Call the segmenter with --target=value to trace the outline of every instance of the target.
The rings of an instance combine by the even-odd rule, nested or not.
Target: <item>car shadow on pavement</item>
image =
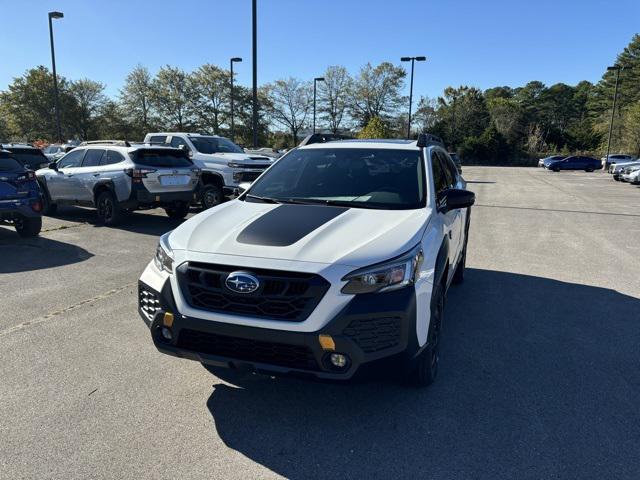
[[[94,209],[69,206],[65,206],[58,211],[54,217],[61,220],[90,224],[96,228],[107,229],[117,229],[146,235],[159,236],[175,228],[183,222],[181,221],[172,219],[165,215],[153,214],[147,211],[137,211],[123,214],[121,221],[115,226],[111,227],[105,226],[99,222]]]
[[[225,372],[224,382],[216,383],[207,404],[219,436],[227,446],[286,478],[640,478],[640,318],[640,300],[612,290],[524,275],[468,268],[464,285],[450,288],[447,303],[439,379],[428,389],[417,389],[392,381],[371,381],[343,385]]]
[[[94,255],[82,248],[75,245],[46,238],[42,236],[31,238],[21,238],[12,230],[0,228],[0,274],[31,271],[62,266],[81,262],[90,258]]]

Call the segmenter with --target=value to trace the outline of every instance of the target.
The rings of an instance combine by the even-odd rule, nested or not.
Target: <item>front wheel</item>
[[[56,214],[57,210],[57,205],[52,202],[50,195],[46,187],[41,183],[40,186],[42,193],[42,197],[43,209],[42,211],[43,215],[51,216]]]
[[[431,385],[435,380],[437,376],[439,368],[439,345],[445,301],[443,285],[434,286],[434,291],[432,296],[431,315],[427,340],[427,344],[420,354],[410,362],[408,372],[408,379],[411,384],[420,387],[425,387]]]
[[[210,183],[203,186],[200,193],[202,206],[206,209],[211,208],[223,202],[224,197],[222,187],[219,185]]]
[[[185,202],[186,203],[179,203],[174,205],[170,207],[165,208],[165,211],[168,217],[175,220],[182,220],[188,215],[189,211],[189,204]]]
[[[103,191],[98,195],[97,202],[97,214],[98,218],[104,225],[113,226],[119,222],[121,218],[121,211],[114,195],[109,191]]]
[[[32,237],[36,236],[40,233],[42,226],[42,217],[19,217],[14,222],[14,226],[18,234],[22,237]]]

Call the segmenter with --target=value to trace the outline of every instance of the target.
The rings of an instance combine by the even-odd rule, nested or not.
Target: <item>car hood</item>
[[[359,267],[376,263],[402,254],[420,241],[431,214],[429,207],[416,210],[384,210],[311,205],[273,204],[257,203],[233,200],[196,215],[174,230],[169,237],[169,243],[172,249],[203,253],[331,264],[338,264]]]

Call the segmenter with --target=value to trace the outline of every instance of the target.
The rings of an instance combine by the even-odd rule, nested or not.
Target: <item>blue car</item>
[[[588,172],[592,172],[597,169],[601,169],[602,165],[601,161],[590,157],[582,156],[570,156],[560,160],[554,161],[547,163],[545,168],[557,172],[561,170],[583,170]]]
[[[23,237],[31,237],[36,236],[40,233],[42,225],[42,202],[40,189],[33,171],[27,169],[6,150],[0,150],[0,225],[10,225],[14,227],[19,235]]]
[[[551,156],[540,159],[538,163],[538,167],[541,167],[546,168],[548,164],[559,160],[562,160],[567,157],[563,155],[555,155]]]

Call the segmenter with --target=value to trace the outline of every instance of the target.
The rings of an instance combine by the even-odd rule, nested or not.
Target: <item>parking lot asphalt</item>
[[[120,228],[96,227],[92,210],[65,208],[58,217],[45,219],[41,238],[22,240],[11,230],[0,226],[0,478],[300,478],[581,478],[640,479],[640,188],[617,183],[604,173],[552,172],[531,168],[465,167],[463,174],[478,197],[472,215],[466,282],[450,289],[446,307],[440,376],[432,387],[420,391],[384,378],[344,385],[223,372],[216,377],[197,363],[158,354],[136,309],[136,280],[154,251],[158,236],[178,225],[159,211],[133,213]]]

